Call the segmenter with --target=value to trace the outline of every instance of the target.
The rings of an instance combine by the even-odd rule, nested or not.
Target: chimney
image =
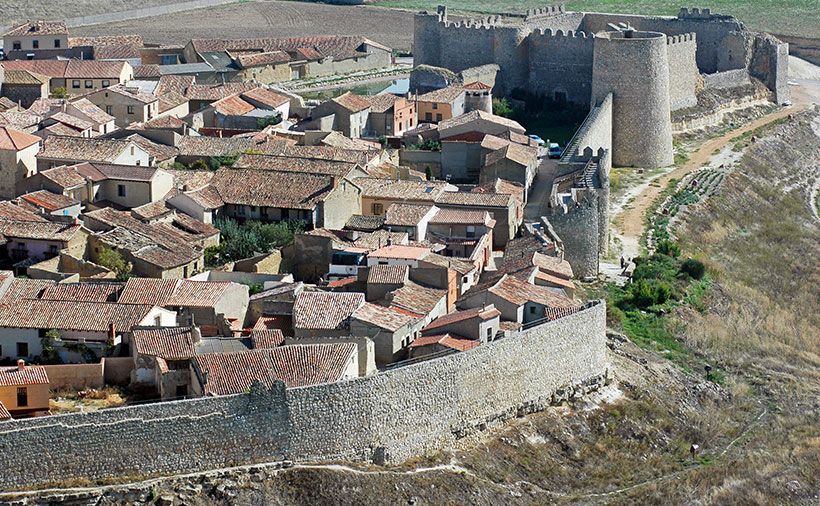
[[[26,365],[25,367],[25,362],[22,358],[17,361],[17,365],[18,371],[25,371]]]
[[[191,329],[192,339],[194,344],[198,344],[201,340],[202,337],[201,332],[199,328],[195,326],[194,325]]]
[[[109,338],[111,343],[113,343],[115,339],[116,335],[116,330],[115,325],[112,321],[109,325]]]

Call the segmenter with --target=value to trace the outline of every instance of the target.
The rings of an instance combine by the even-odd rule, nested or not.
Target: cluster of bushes
[[[436,151],[441,151],[441,144],[438,140],[428,139],[419,144],[412,144],[407,148],[413,150]]]
[[[220,245],[206,248],[205,255],[206,265],[210,267],[217,266],[232,261],[236,261],[260,254],[269,253],[275,249],[285,246],[291,243],[295,234],[304,230],[305,223],[298,221],[290,221],[273,224],[256,221],[249,221],[241,224],[229,218],[218,218],[214,224],[221,231],[221,238]]]

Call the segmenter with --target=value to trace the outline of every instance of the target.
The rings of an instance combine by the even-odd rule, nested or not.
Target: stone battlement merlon
[[[562,14],[566,12],[564,4],[558,4],[556,5],[551,5],[541,8],[528,9],[525,16],[525,21],[530,21],[539,18],[547,17],[551,17]]]
[[[667,44],[669,45],[690,42],[696,42],[696,33],[694,32],[679,35],[667,36]]]
[[[539,28],[532,31],[532,35],[544,37],[560,37],[583,38],[594,38],[595,34],[591,32],[558,29],[557,31],[550,28]]]
[[[736,20],[733,16],[712,13],[711,8],[688,8],[682,7],[677,16],[678,19],[695,20],[712,20],[723,21]]]

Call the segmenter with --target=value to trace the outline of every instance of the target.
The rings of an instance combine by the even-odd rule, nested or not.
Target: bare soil
[[[0,0],[0,25],[10,25],[30,19],[40,19],[57,20],[83,16],[104,14],[177,3],[181,0],[64,0],[57,2],[38,0],[23,1],[17,0]]]
[[[192,38],[290,37],[316,35],[362,35],[396,49],[409,50],[413,40],[413,12],[401,10],[361,6],[348,6],[286,1],[265,1],[240,3],[200,9],[163,16],[83,27],[72,30],[75,35],[141,34],[146,42],[170,44],[183,44]]]

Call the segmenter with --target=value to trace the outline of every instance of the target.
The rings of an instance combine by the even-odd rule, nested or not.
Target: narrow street
[[[528,201],[524,211],[524,216],[526,220],[531,220],[535,221],[539,220],[543,210],[546,206],[547,200],[549,195],[551,178],[549,176],[554,170],[558,163],[558,159],[550,159],[545,156],[541,161],[539,166],[537,175],[530,190]]]

